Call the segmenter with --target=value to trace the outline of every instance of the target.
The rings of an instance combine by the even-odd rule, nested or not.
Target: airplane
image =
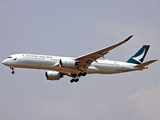
[[[143,61],[145,57],[150,46],[151,45],[143,45],[127,62],[113,61],[105,59],[103,60],[98,60],[100,57],[104,58],[104,55],[108,53],[111,50],[127,42],[133,35],[131,35],[123,41],[109,47],[107,47],[91,53],[75,58],[71,57],[67,57],[53,56],[47,55],[27,54],[15,54],[11,55],[1,63],[7,66],[9,66],[12,70],[12,74],[14,74],[15,73],[14,68],[22,68],[39,69],[50,70],[45,72],[45,78],[48,80],[59,80],[66,75],[73,78],[70,81],[71,83],[76,82],[78,82],[80,77],[85,76],[88,74],[112,74],[121,73],[139,70],[148,69],[147,65],[148,65],[158,60],[151,60],[143,63]]]

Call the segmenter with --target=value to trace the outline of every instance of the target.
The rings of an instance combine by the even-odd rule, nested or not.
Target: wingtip
[[[132,37],[134,36],[132,35],[130,36],[129,37],[124,40],[127,41]]]
[[[158,59],[154,60],[156,61],[160,60]]]

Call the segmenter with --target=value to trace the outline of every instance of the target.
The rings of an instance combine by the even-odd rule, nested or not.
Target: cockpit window
[[[6,57],[8,58],[12,58],[12,56],[8,56],[10,57]]]

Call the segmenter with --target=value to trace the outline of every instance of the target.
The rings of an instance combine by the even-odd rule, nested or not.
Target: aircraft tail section
[[[153,64],[151,63],[158,61],[156,60],[151,60],[146,62],[145,62],[141,64],[136,65],[135,67],[142,68],[150,64]]]
[[[141,64],[142,64],[145,57],[147,53],[150,46],[151,45],[143,45],[131,58],[127,61],[128,63]]]

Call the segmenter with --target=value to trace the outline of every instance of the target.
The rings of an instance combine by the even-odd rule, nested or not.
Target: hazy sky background
[[[76,57],[86,54],[105,47],[112,45],[121,41],[133,34],[133,38],[129,41],[121,46],[109,52],[105,57],[111,60],[126,61],[144,44],[149,44],[151,46],[145,60],[158,59],[160,58],[160,0],[116,0],[112,1],[104,0],[23,0],[0,0],[0,49],[1,53],[0,57],[0,61],[2,61],[11,54],[20,53],[29,53]],[[12,75],[9,68],[1,64],[0,69],[0,119],[3,120],[61,120],[119,120],[160,120],[160,113],[160,66],[159,61],[149,66],[148,70],[112,75],[88,75],[80,79],[78,83],[70,84],[70,78],[66,76],[59,81],[46,81],[44,75],[45,71],[41,70],[19,69],[20,68],[15,69],[16,74]]]

